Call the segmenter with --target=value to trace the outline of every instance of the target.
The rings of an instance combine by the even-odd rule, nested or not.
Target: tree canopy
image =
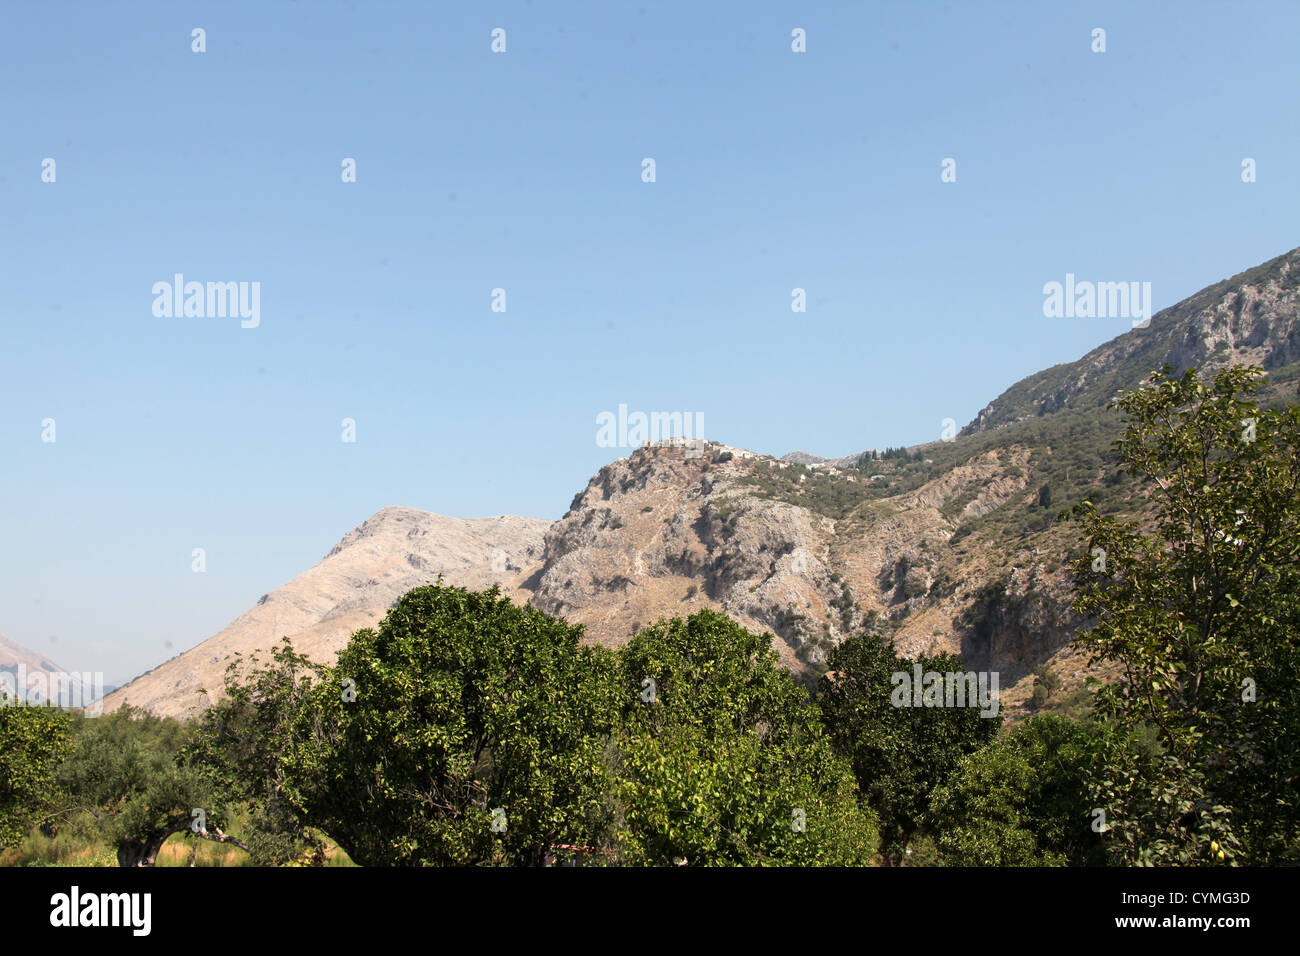
[[[865,803],[880,815],[884,853],[895,863],[902,860],[910,837],[919,829],[933,789],[957,769],[960,760],[994,738],[1001,726],[1002,716],[983,717],[975,707],[914,707],[894,705],[894,673],[914,674],[914,666],[920,663],[922,671],[964,672],[962,661],[953,655],[924,656],[915,661],[898,656],[885,637],[869,633],[852,636],[833,649],[827,660],[831,670],[821,681],[819,701],[823,721],[837,751],[848,757]]]
[[[70,745],[69,717],[64,712],[49,706],[17,706],[0,697],[0,848],[10,847],[21,841],[30,829],[44,820],[46,813],[55,808],[56,772]]]
[[[1300,506],[1300,408],[1263,409],[1253,399],[1262,371],[1240,366],[1225,369],[1206,382],[1193,369],[1176,378],[1169,367],[1115,403],[1127,414],[1126,434],[1115,444],[1120,463],[1148,489],[1155,515],[1108,516],[1086,502],[1077,510],[1090,548],[1074,565],[1080,588],[1076,608],[1091,624],[1078,639],[1097,660],[1119,665],[1123,679],[1099,689],[1098,711],[1123,730],[1150,729],[1159,747],[1155,765],[1131,754],[1113,767],[1100,792],[1109,809],[1108,847],[1115,861],[1157,863],[1272,862],[1295,857],[1300,823]]]
[[[625,724],[620,742],[619,807],[626,825],[619,845],[628,862],[668,865],[865,864],[872,858],[877,842],[875,819],[856,804],[856,789],[848,764],[835,754],[803,689],[779,666],[768,635],[755,635],[721,614],[705,610],[686,619],[672,618],[641,631],[621,652]]]
[[[299,747],[290,754],[286,768],[306,818],[332,836],[361,865],[540,863],[553,846],[588,846],[600,842],[610,823],[606,748],[617,728],[618,707],[614,660],[604,649],[579,646],[580,629],[534,609],[514,605],[497,591],[471,592],[438,584],[415,589],[404,596],[377,628],[359,631],[311,691],[300,713]]]

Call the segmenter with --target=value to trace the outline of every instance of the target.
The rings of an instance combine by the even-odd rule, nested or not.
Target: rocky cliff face
[[[800,616],[823,617],[832,591],[824,559],[834,524],[790,503],[765,500],[738,487],[737,480],[754,468],[775,466],[773,459],[740,457],[737,450],[715,445],[696,458],[677,448],[645,448],[604,468],[578,496],[568,514],[547,532],[544,562],[529,583],[534,586],[533,605],[585,624],[596,639],[613,646],[626,640],[638,624],[647,624],[665,614],[689,614],[704,606],[722,610],[750,628],[773,631],[785,639],[780,651],[787,663],[794,666]]]
[[[585,625],[590,638],[613,647],[626,641],[639,627],[665,615],[688,614],[705,606],[723,612],[751,629],[773,632],[783,662],[794,670],[818,669],[828,649],[848,634],[870,625],[891,631],[900,647],[910,653],[978,651],[983,665],[1019,680],[1067,639],[1061,611],[1049,611],[1063,601],[1061,580],[1029,571],[1042,562],[1027,550],[1023,555],[1026,572],[1012,585],[1034,596],[1031,602],[999,607],[995,626],[985,621],[981,638],[967,616],[974,594],[1006,572],[1005,551],[984,562],[970,558],[983,547],[975,539],[959,550],[948,545],[956,527],[966,520],[1028,496],[1029,449],[1019,447],[984,453],[911,491],[868,498],[834,516],[830,504],[871,483],[866,472],[825,468],[815,473],[797,464],[712,443],[703,455],[691,457],[678,448],[644,448],[604,468],[575,499],[569,512],[547,532],[542,563],[522,584],[535,607]],[[1053,634],[1040,631],[1040,620],[1052,620]]]

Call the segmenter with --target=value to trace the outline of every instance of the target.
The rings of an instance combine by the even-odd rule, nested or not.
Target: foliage
[[[261,865],[281,865],[296,861],[324,864],[324,841],[308,825],[298,803],[300,795],[285,771],[307,744],[303,715],[310,702],[312,687],[324,684],[327,669],[294,652],[287,638],[280,647],[271,649],[272,661],[263,667],[258,655],[232,662],[226,671],[226,695],[199,718],[194,739],[185,749],[186,760],[207,782],[222,804],[243,807],[240,833],[254,862]]]
[[[83,812],[89,815],[106,841],[115,848],[120,866],[152,866],[167,837],[191,828],[199,818],[217,839],[223,839],[222,828],[227,821],[226,807],[219,806],[208,780],[183,760],[183,750],[193,737],[195,726],[125,707],[97,718],[74,717],[73,747],[58,771],[59,784],[67,794],[65,812]],[[202,811],[202,818],[194,817],[194,810]]]
[[[20,843],[31,827],[41,822],[54,807],[55,773],[70,744],[69,717],[62,711],[50,706],[21,706],[0,701],[0,849]]]
[[[555,845],[600,845],[609,825],[607,743],[616,731],[618,706],[613,656],[605,650],[579,647],[581,629],[530,608],[515,607],[495,589],[481,593],[441,586],[441,582],[406,593],[378,627],[357,631],[324,682],[312,685],[300,717],[302,745],[286,767],[305,819],[331,835],[359,865],[439,865],[541,862]],[[356,699],[347,701],[343,681],[351,681]]]
[[[919,663],[924,671],[963,671],[961,659],[948,654],[915,661],[899,657],[884,637],[866,633],[847,639],[833,651],[828,662],[832,672],[822,679],[818,700],[824,723],[837,751],[849,759],[863,798],[880,816],[884,853],[895,864],[901,860],[909,839],[919,828],[933,789],[947,778],[961,760],[995,736],[1001,724],[1001,716],[984,718],[972,707],[897,707],[891,701],[893,673],[913,674],[913,665]]]
[[[1104,862],[1100,833],[1094,831],[1089,785],[1096,768],[1106,755],[1101,728],[1051,716],[1036,716],[962,760],[955,773],[935,789],[926,818],[927,830],[932,833],[945,862],[954,865],[1008,866],[1066,865],[1095,865]]]
[[[851,771],[833,752],[806,694],[778,664],[769,635],[755,635],[717,612],[701,611],[687,619],[663,620],[641,632],[621,652],[624,716],[617,790],[624,826],[618,842],[622,860],[630,863],[710,865],[847,865],[868,863],[877,845],[874,819],[858,807]]]
[[[837,519],[847,516],[865,502],[882,496],[884,490],[865,480],[850,481],[845,475],[834,475],[825,471],[791,463],[784,468],[764,466],[758,462],[751,464],[749,471],[740,477],[737,483],[743,487],[753,488],[762,497],[784,501],[807,508],[816,513]]]
[[[1058,674],[1045,665],[1034,670],[1034,681],[1030,705],[1033,709],[1038,710],[1044,707],[1061,685],[1061,680]]]
[[[1278,862],[1300,827],[1300,646],[1294,638],[1300,625],[1300,408],[1262,409],[1252,398],[1262,374],[1259,369],[1233,366],[1204,383],[1192,370],[1177,378],[1166,369],[1117,402],[1129,421],[1116,450],[1124,466],[1152,490],[1153,522],[1102,515],[1091,501],[1077,509],[1089,549],[1074,565],[1080,588],[1075,609],[1096,624],[1078,639],[1098,659],[1117,663],[1124,677],[1097,693],[1097,710],[1121,728],[1152,727],[1163,754],[1157,777],[1132,760],[1118,763],[1106,784],[1116,828],[1109,847],[1118,862],[1201,863],[1232,862],[1240,840],[1242,857],[1252,863]]]

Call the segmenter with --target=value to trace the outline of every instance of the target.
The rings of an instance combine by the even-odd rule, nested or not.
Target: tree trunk
[[[155,865],[156,858],[166,840],[174,833],[186,829],[182,826],[153,832],[143,840],[125,841],[118,846],[118,861],[120,867],[151,867]]]
[[[151,867],[155,865],[156,858],[166,840],[173,834],[189,829],[189,820],[182,820],[150,833],[144,840],[124,840],[119,845],[117,854],[119,867]],[[250,853],[249,848],[243,841],[225,834],[219,828],[211,832],[203,831],[194,833],[195,839],[200,838],[219,843],[228,843]]]

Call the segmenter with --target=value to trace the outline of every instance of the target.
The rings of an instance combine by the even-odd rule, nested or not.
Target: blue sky
[[[1156,309],[1300,244],[1298,3],[1115,3],[761,3],[20,3],[0,6],[0,289],[0,631],[72,668],[123,681],[213,634],[260,597],[318,561],[347,531],[390,503],[466,517],[511,513],[556,519],[599,466],[627,451],[596,446],[596,414],[617,409],[699,412],[708,438],[776,455],[798,448],[829,456],[936,439],[944,417],[963,424],[1016,379],[1081,354],[1129,327],[1127,319],[1044,319],[1042,285],[1065,277],[1151,282]],[[181,272],[188,280],[260,282],[260,320],[154,317],[152,285]],[[1256,159],[1258,182],[1241,182],[1242,158]],[[943,158],[957,160],[957,182],[939,181]],[[807,289],[807,312],[790,311],[794,287]],[[194,547],[206,549],[207,573],[191,573]],[[356,159],[357,182],[340,181],[343,158]],[[1093,28],[1106,29],[1106,53],[1090,51]],[[791,52],[793,28],[806,30],[807,53]],[[506,289],[507,311],[490,311],[492,289]],[[356,443],[341,441],[341,419],[356,420]],[[506,53],[490,52],[495,27],[506,29]],[[642,182],[642,158],[656,159],[656,182]],[[206,53],[191,51],[193,28],[206,30]],[[44,158],[56,160],[56,182],[41,182]],[[56,420],[56,442],[41,441],[45,418]]]

